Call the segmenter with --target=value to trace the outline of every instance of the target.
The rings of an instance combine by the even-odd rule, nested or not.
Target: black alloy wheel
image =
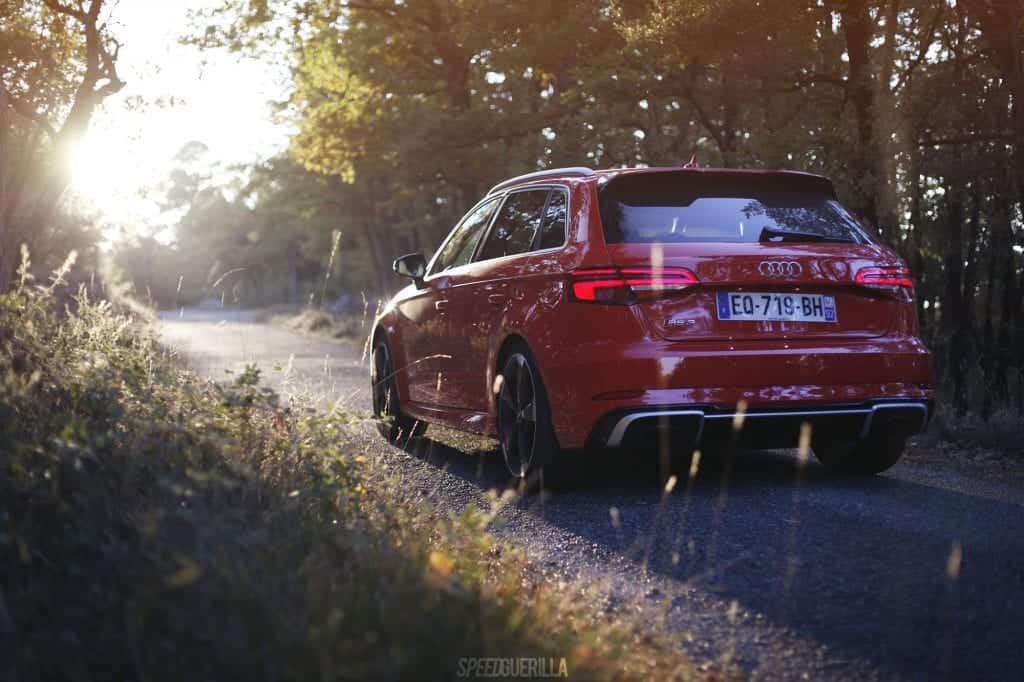
[[[551,422],[550,409],[545,390],[535,363],[527,348],[515,348],[507,357],[504,365],[498,399],[498,434],[504,460],[509,473],[517,479],[524,479],[543,470],[552,475],[552,466],[557,458],[558,448]]]

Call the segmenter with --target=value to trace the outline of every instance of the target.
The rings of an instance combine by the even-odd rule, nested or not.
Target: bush
[[[259,370],[251,366],[227,388],[201,382],[181,369],[134,320],[80,294],[60,315],[52,305],[60,274],[48,288],[24,281],[0,303],[0,638],[0,679],[440,679],[454,676],[461,656],[554,657],[556,671],[563,657],[573,678],[690,678],[693,672],[673,642],[643,636],[624,626],[596,620],[576,593],[547,586],[517,549],[497,542],[485,529],[511,497],[491,495],[492,509],[469,508],[460,516],[443,516],[424,506],[396,503],[379,461],[363,453],[352,418],[338,412],[328,416],[280,404],[275,394],[259,387]]]
[[[372,319],[367,312],[362,315],[352,314],[334,314],[312,309],[305,309],[299,313],[287,315],[278,315],[273,318],[274,323],[297,331],[343,341],[348,341],[362,343],[366,341],[370,331]]]

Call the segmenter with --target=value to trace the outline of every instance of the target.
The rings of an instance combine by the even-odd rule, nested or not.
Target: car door
[[[544,188],[511,191],[505,198],[472,264],[464,270],[460,279],[449,292],[453,312],[451,348],[456,355],[451,368],[450,392],[465,409],[483,413],[488,408],[487,362],[491,331],[501,323],[512,297],[523,294],[517,283],[529,270],[529,255],[537,243],[541,224],[551,188]]]
[[[452,291],[462,278],[498,204],[497,197],[483,201],[466,214],[442,245],[428,267],[424,283],[424,297],[430,304],[420,303],[416,306],[421,318],[410,321],[416,339],[410,343],[408,375],[411,400],[434,407],[460,407],[461,403],[452,393],[452,367],[456,365],[461,352],[454,330],[463,323],[453,320],[460,315],[453,308]]]

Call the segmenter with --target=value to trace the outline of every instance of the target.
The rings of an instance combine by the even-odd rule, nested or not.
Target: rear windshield
[[[601,191],[600,206],[606,241],[612,243],[761,242],[823,241],[865,243],[870,240],[857,220],[834,199],[830,183],[822,178],[795,176],[744,176],[702,175],[678,173],[640,174],[614,179]]]

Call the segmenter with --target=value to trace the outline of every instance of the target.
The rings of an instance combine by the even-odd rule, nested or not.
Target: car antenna
[[[689,161],[682,167],[688,169],[699,169],[700,167],[697,161],[696,153],[693,153]]]

